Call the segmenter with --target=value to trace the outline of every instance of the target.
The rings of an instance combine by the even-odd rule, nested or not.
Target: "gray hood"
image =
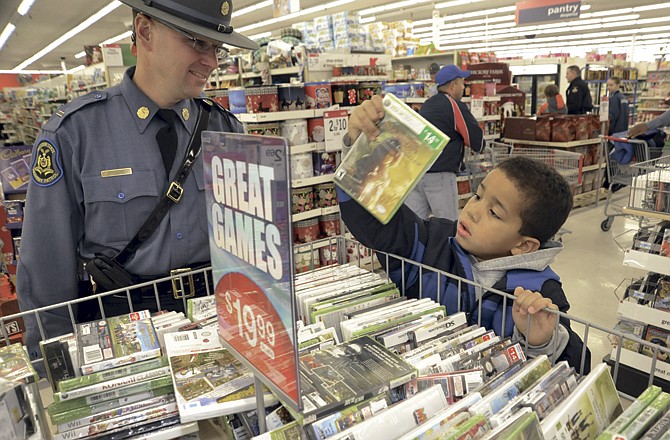
[[[537,251],[519,255],[509,256],[483,261],[477,261],[473,259],[472,264],[473,276],[475,283],[480,284],[488,288],[492,286],[505,275],[507,271],[515,269],[521,269],[542,271],[550,265],[563,248],[562,242],[548,241],[544,246]],[[478,294],[478,299],[480,295],[479,289],[476,289]]]

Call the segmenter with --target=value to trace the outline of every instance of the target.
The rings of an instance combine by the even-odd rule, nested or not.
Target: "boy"
[[[539,115],[546,113],[553,114],[551,113],[565,114],[567,113],[567,109],[561,96],[558,87],[554,84],[550,84],[545,87],[544,92],[546,98],[546,102],[541,106],[537,113]]]
[[[476,292],[473,287],[463,283],[460,290],[453,279],[437,278],[437,274],[423,269],[421,281],[419,267],[392,259],[386,269],[393,280],[400,286],[404,277],[405,294],[418,297],[420,285],[424,297],[432,297],[446,306],[448,315],[457,312],[460,299],[460,309],[467,312],[472,323],[478,322],[479,302],[481,298],[481,324],[499,334],[523,340],[528,336],[529,356],[557,353],[557,360],[566,360],[579,372],[584,342],[571,330],[569,320],[561,318],[556,336],[557,315],[543,309],[547,308],[567,312],[569,306],[558,277],[548,266],[561,249],[562,244],[549,241],[566,219],[572,207],[572,193],[566,181],[552,169],[538,162],[522,157],[515,157],[502,163],[487,176],[463,209],[456,222],[441,218],[419,219],[407,206],[403,206],[387,225],[383,225],[338,188],[342,218],[356,238],[363,244],[374,249],[398,255],[495,289],[514,292],[515,300],[508,300],[505,312],[502,296],[489,292]],[[381,97],[376,96],[355,109],[350,118],[349,131],[344,141],[347,146],[361,133],[374,140],[379,133],[375,123],[384,116]],[[587,349],[583,373],[590,371],[590,354]],[[386,265],[386,258],[381,258],[381,264]],[[530,314],[530,328],[526,327]]]

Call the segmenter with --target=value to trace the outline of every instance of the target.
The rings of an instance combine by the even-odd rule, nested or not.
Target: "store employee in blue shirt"
[[[120,85],[86,95],[67,104],[46,123],[34,148],[31,169],[32,178],[28,189],[20,259],[17,272],[17,289],[21,310],[26,311],[78,298],[78,282],[88,279],[81,265],[98,253],[113,257],[134,236],[156,206],[178,170],[195,127],[202,94],[209,77],[224,51],[222,44],[251,49],[258,48],[253,41],[233,31],[231,20],[233,9],[231,0],[121,0],[134,10],[134,48],[137,52],[137,65],[127,71]],[[190,267],[209,261],[209,250],[202,160],[200,156],[183,185],[184,192],[180,202],[171,208],[149,240],[143,243],[135,255],[125,266],[128,272],[146,279],[164,277],[173,269]],[[156,114],[159,109],[172,109],[176,113],[175,124],[178,142],[172,167],[164,163],[156,138],[157,132],[168,124]],[[39,314],[46,338],[73,331],[67,306]],[[243,127],[233,116],[210,102],[212,109],[207,130],[241,132]],[[40,357],[37,342],[41,337],[35,319],[26,319],[28,349],[32,359]],[[108,316],[122,312],[118,310],[106,310]]]

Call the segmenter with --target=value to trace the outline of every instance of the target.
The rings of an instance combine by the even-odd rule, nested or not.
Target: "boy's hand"
[[[633,138],[637,136],[641,135],[647,132],[648,131],[648,127],[646,123],[639,123],[632,127],[628,130],[627,134],[629,138]]]
[[[379,134],[379,129],[376,124],[384,117],[384,110],[382,102],[382,96],[376,94],[372,99],[364,102],[355,108],[350,116],[348,134],[353,143],[362,132],[367,135],[370,140],[374,140]]]
[[[549,298],[545,298],[538,292],[534,292],[518,287],[513,291],[516,298],[513,305],[513,319],[516,327],[526,338],[529,344],[535,346],[540,346],[548,342],[551,338],[557,324],[558,319],[558,315],[544,310],[546,308],[557,310],[559,309]],[[531,315],[529,328],[527,328],[529,313]]]

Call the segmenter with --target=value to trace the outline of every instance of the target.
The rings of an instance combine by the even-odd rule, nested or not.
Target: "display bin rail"
[[[477,289],[501,296],[504,307],[515,299],[513,295],[485,287],[485,286],[394,254],[376,251],[375,252],[356,241],[340,236],[299,245],[310,246],[316,249],[325,245],[330,246],[338,264],[353,264],[370,271],[381,271],[380,267],[387,267],[393,262],[401,267],[403,275],[396,282],[404,295],[408,281],[405,275],[410,266],[415,272],[421,298],[431,297],[439,301],[441,283],[451,282],[456,283],[459,289],[465,284]],[[4,324],[18,318],[35,317],[42,339],[58,336],[45,333],[42,323],[43,315],[62,307],[68,311],[73,329],[76,323],[76,306],[82,302],[93,299],[97,301],[104,319],[103,297],[110,295],[126,295],[130,310],[134,311],[130,293],[135,287],[152,286],[155,292],[158,308],[160,308],[160,299],[158,284],[165,281],[173,281],[183,287],[194,274],[204,274],[208,281],[207,296],[215,293],[210,287],[210,283],[213,279],[211,266],[193,271],[155,280],[116,290],[23,312],[9,316],[0,317],[0,321],[4,343],[9,344],[9,337]],[[650,359],[649,368],[644,372],[648,377],[649,386],[654,382],[654,374],[661,362],[659,358],[670,357],[670,349],[617,330],[608,328],[590,321],[555,310],[547,309],[548,312],[558,315],[559,320],[568,319],[572,324],[577,323],[583,326],[583,331],[577,333],[585,343],[581,355],[581,363],[577,373],[583,375],[585,368],[586,351],[588,343],[595,331],[601,332],[614,341],[611,355],[612,375],[616,383],[621,361],[621,355],[625,352],[624,343],[637,343],[654,356]],[[422,282],[423,275],[432,272],[438,274],[436,291],[430,292],[423,288]],[[264,407],[262,392],[257,394],[258,407],[261,414]],[[319,262],[315,260],[317,253],[312,252],[312,267],[320,267]],[[257,377],[257,384],[268,382],[264,377]],[[38,408],[41,416],[39,420],[44,421],[44,408]],[[502,329],[507,319],[513,319],[504,312]],[[548,357],[556,362],[556,350],[552,350],[553,354]],[[631,396],[621,393],[622,397],[633,400],[635,396]],[[557,334],[560,320],[553,331]],[[458,307],[461,308],[461,300],[459,296]],[[481,318],[481,303],[478,304]],[[529,349],[527,340],[524,348]],[[42,362],[41,358],[32,363]],[[373,254],[373,258],[365,257]]]
[[[601,230],[608,231],[611,227],[615,217],[625,215],[622,208],[612,205],[612,195],[614,190],[622,186],[631,187],[633,178],[639,174],[638,165],[660,155],[662,149],[651,148],[645,140],[620,138],[608,136],[601,136],[602,145],[601,150],[606,152],[609,151],[605,156],[607,179],[608,177],[608,190],[604,209],[605,219],[601,224]],[[614,143],[619,147],[611,149],[607,146]]]
[[[630,166],[631,172],[630,192],[627,209],[629,208],[640,211],[644,214],[658,214],[658,217],[668,216],[670,212],[670,156],[664,156],[637,163]]]

